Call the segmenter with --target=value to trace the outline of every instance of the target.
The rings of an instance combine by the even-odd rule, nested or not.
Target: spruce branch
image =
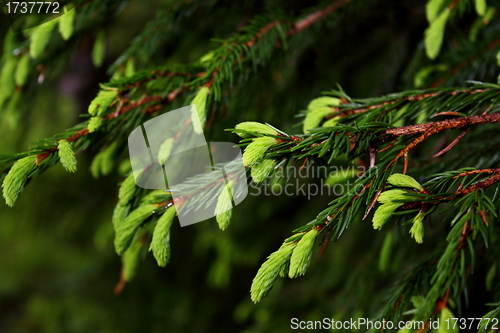
[[[233,80],[233,68],[237,66],[242,71],[242,62],[249,58],[256,68],[256,61],[264,62],[266,57],[270,57],[270,50],[280,44],[277,39],[280,35],[282,20],[270,20],[266,23],[264,18],[256,17],[252,23],[242,29],[240,33],[235,35],[222,43],[221,47],[211,52],[198,61],[208,70],[192,75],[183,75],[178,72],[165,75],[168,76],[183,76],[192,80],[166,97],[174,98],[176,94],[190,89],[201,88],[201,90],[210,88],[214,93],[209,95],[215,100],[220,99],[221,82],[228,81],[230,85]],[[143,95],[138,101],[131,103],[126,100],[115,103],[119,105],[115,113],[109,113],[108,118],[114,117],[115,115],[127,112],[132,108],[151,102],[145,112],[155,112],[162,108],[162,98],[157,96],[149,96]],[[298,22],[290,32],[281,38],[290,37],[298,33],[320,19],[324,17],[348,1],[340,1],[319,10]],[[125,95],[128,89],[135,90],[158,76],[165,76],[164,72],[151,72],[154,78],[144,72],[131,79],[123,79],[117,82],[112,82],[109,87],[127,89],[120,92],[120,96]],[[182,186],[183,191],[194,185],[193,194],[182,197],[182,205],[188,209],[205,203],[190,199],[201,190],[207,191],[206,187],[200,189],[197,185],[201,179],[195,179],[186,181]],[[263,137],[259,140],[269,140],[263,145],[259,142],[254,142],[254,147],[260,147],[255,153],[244,155],[244,160],[251,160],[256,163],[260,161],[260,157],[270,145],[274,144],[277,140]],[[172,204],[170,193],[164,195],[158,194],[152,202],[161,207]],[[215,193],[223,183],[224,179],[214,179],[211,186],[210,193]],[[227,177],[226,181],[239,175],[229,171],[226,166]],[[204,107],[201,107],[202,112],[199,119],[205,119]],[[218,219],[222,219],[223,215],[227,218],[227,214],[218,214]],[[168,191],[176,191],[180,188],[172,188]],[[223,225],[227,225],[229,221],[225,221]],[[261,42],[267,38],[266,43]],[[206,195],[207,200],[210,196]]]
[[[154,55],[172,39],[180,34],[179,24],[185,20],[193,11],[196,11],[205,6],[215,6],[218,2],[217,0],[205,1],[188,1],[168,0],[159,8],[154,18],[146,24],[142,31],[131,41],[130,45],[114,63],[110,66],[108,70],[111,74],[119,71],[123,71],[127,64],[131,62],[140,66],[145,66],[150,63],[151,57]]]
[[[339,9],[343,6],[347,4],[351,0],[338,0],[323,9],[320,9],[310,14],[304,18],[297,22],[293,24],[292,28],[287,32],[287,36],[292,36],[298,33],[307,28],[321,19],[332,13],[334,11]]]
[[[330,240],[337,240],[359,221],[359,227],[374,233],[373,250],[362,261],[363,268],[356,271],[363,277],[348,280],[354,290],[357,283],[379,289],[381,280],[393,275],[397,261],[406,263],[412,259],[410,251],[391,251],[396,245],[415,246],[418,252],[432,250],[432,255],[421,263],[397,274],[403,280],[383,308],[380,318],[425,320],[440,318],[444,320],[460,315],[460,305],[467,294],[477,254],[488,249],[493,257],[498,248],[494,232],[498,218],[498,190],[500,186],[500,139],[497,134],[500,111],[500,85],[472,82],[465,87],[445,88],[452,82],[462,86],[466,79],[487,79],[497,71],[493,58],[500,34],[495,24],[484,24],[476,34],[480,41],[445,35],[445,25],[450,32],[457,16],[464,16],[470,1],[430,1],[427,9],[430,27],[425,36],[427,51],[437,62],[421,62],[408,72],[423,70],[410,77],[418,87],[443,85],[438,89],[409,90],[375,98],[353,99],[339,88],[311,101],[304,112],[303,133],[286,133],[270,125],[246,121],[230,130],[242,138],[240,146],[246,148],[243,157],[246,170],[233,170],[230,165],[216,165],[213,171],[161,190],[149,191],[138,187],[129,169],[119,168],[125,178],[120,187],[112,220],[116,233],[115,246],[122,259],[123,268],[116,293],[135,275],[141,257],[149,248],[160,266],[165,266],[170,258],[171,227],[176,210],[213,206],[220,229],[227,229],[232,215],[234,180],[247,177],[260,184],[291,164],[306,168],[311,160],[329,166],[353,162],[364,166],[365,172],[350,173],[355,186],[339,196],[330,198],[308,222],[295,230],[259,269],[251,287],[251,300],[257,303],[269,292],[278,276],[294,278],[306,273],[316,240],[322,234],[321,254]],[[12,205],[28,181],[59,161],[69,171],[76,171],[76,155],[86,149],[97,152],[90,171],[95,175],[109,173],[124,151],[127,133],[154,117],[182,105],[195,104],[199,122],[178,124],[179,128],[194,124],[198,134],[213,126],[211,120],[224,107],[227,95],[254,90],[244,85],[245,80],[259,68],[278,63],[280,51],[288,51],[292,60],[315,39],[324,50],[326,44],[319,38],[308,37],[321,29],[310,28],[354,2],[339,0],[314,6],[295,18],[279,12],[256,16],[245,26],[218,43],[216,47],[192,63],[167,65],[177,54],[161,65],[156,58],[184,28],[184,18],[220,3],[216,0],[202,1],[180,1],[168,0],[127,49],[109,69],[110,81],[101,85],[101,89],[89,106],[89,119],[71,129],[40,141],[24,153],[0,157],[0,175],[7,204]],[[60,26],[61,42],[54,27],[40,32],[42,39],[30,46],[28,40],[13,44],[21,50],[14,58],[10,53],[0,76],[0,85],[13,93],[12,100],[19,98],[33,75],[35,62],[28,59],[30,51],[35,53],[40,70],[52,68],[51,56],[87,36],[93,36],[103,30],[106,21],[93,28],[86,23],[93,11],[101,19],[105,11],[100,4],[115,4],[119,1],[88,1],[75,16],[83,24],[72,26],[69,20]],[[157,155],[160,162],[170,156],[177,134],[163,142]],[[103,37],[95,54],[96,63],[103,60]],[[377,266],[384,275],[379,279],[366,271]],[[488,12],[482,1],[477,12],[484,21]],[[499,317],[498,304],[486,317]],[[404,261],[392,256],[392,252],[409,255]],[[285,101],[291,105],[299,100],[290,94]],[[230,247],[215,236],[220,249]],[[0,105],[7,100],[1,90]],[[246,104],[238,99],[231,107]],[[370,297],[371,308],[379,305]],[[180,191],[185,195],[174,198],[174,194]],[[383,240],[382,252],[376,248]],[[276,67],[267,66],[273,74]],[[361,2],[361,8],[370,2]]]
[[[351,0],[340,0],[318,10],[304,18],[295,21],[290,29],[284,34],[282,25],[287,26],[287,20],[262,17],[255,17],[251,22],[232,37],[222,42],[221,47],[208,53],[201,61],[207,69],[205,74],[190,84],[198,87],[202,85],[211,88],[213,87],[215,100],[220,100],[220,95],[221,85],[223,81],[228,81],[230,87],[233,81],[232,66],[237,65],[242,70],[242,61],[250,59],[254,68],[257,66],[257,56],[260,63],[265,63],[270,57],[275,46],[279,46],[284,42],[285,38],[289,38],[297,34],[313,24],[349,2]]]
[[[461,117],[453,119],[449,119],[441,121],[433,122],[422,124],[405,126],[397,128],[391,128],[386,130],[387,134],[398,136],[405,135],[412,135],[414,134],[432,132],[433,135],[447,129],[461,129],[476,125],[480,125],[488,123],[495,123],[500,121],[500,113],[494,113],[492,114],[487,114],[472,116]]]
[[[154,113],[160,110],[164,105],[169,103],[175,99],[179,94],[189,90],[188,86],[184,85],[180,88],[174,90],[164,97],[157,95],[150,96],[142,95],[140,99],[136,101],[130,101],[128,95],[128,90],[137,88],[148,82],[164,77],[193,77],[200,76],[200,79],[215,74],[204,73],[202,72],[195,75],[189,73],[174,71],[170,71],[162,69],[147,71],[134,75],[133,77],[110,82],[108,86],[110,89],[121,87],[118,93],[118,98],[114,101],[110,101],[109,105],[115,105],[117,109],[113,112],[104,108],[98,112],[105,115],[108,112],[107,119],[115,118],[119,115],[148,104],[148,108],[144,111],[147,113]],[[68,138],[68,143],[76,140],[90,133],[91,132],[83,128]],[[250,39],[252,46],[263,34],[267,33],[267,30],[258,33]],[[56,149],[52,149],[39,154],[39,163]],[[253,30],[249,27],[246,27],[245,30]],[[323,17],[324,13],[317,18]],[[231,44],[229,40],[226,44]],[[190,85],[195,84],[192,81]]]
[[[261,132],[253,134],[259,139],[263,136],[276,141],[268,147],[264,158],[279,161],[307,159],[313,156],[324,158],[329,162],[345,153],[351,159],[367,153],[372,161],[371,168],[355,181],[355,188],[330,202],[329,206],[303,227],[294,230],[297,235],[293,240],[301,239],[302,235],[316,228],[321,231],[327,230],[332,239],[337,239],[347,229],[356,213],[368,206],[365,215],[365,219],[377,201],[382,203],[373,217],[374,226],[379,229],[395,216],[407,216],[414,222],[410,232],[419,244],[423,241],[423,218],[442,204],[455,203],[443,209],[450,216],[462,217],[460,227],[453,223],[454,227],[464,231],[450,240],[450,244],[437,266],[436,276],[449,276],[450,280],[433,282],[434,289],[428,295],[429,304],[437,304],[445,289],[457,298],[463,288],[464,268],[450,268],[449,262],[457,260],[449,254],[457,252],[463,262],[462,249],[466,243],[471,230],[485,234],[484,226],[497,214],[491,199],[487,194],[495,190],[500,179],[498,168],[457,170],[428,176],[429,182],[421,184],[405,174],[408,168],[407,156],[416,146],[435,134],[452,129],[462,130],[462,134],[440,153],[434,155],[435,158],[449,150],[465,135],[466,130],[497,123],[500,117],[490,99],[497,86],[476,86],[469,89],[454,89],[405,93],[381,99],[362,101],[353,101],[340,92],[333,93],[342,99],[342,103],[330,107],[333,116],[341,116],[336,125],[314,129],[304,134],[292,135]],[[423,104],[432,106],[425,117],[431,120],[433,111],[439,116],[459,116],[451,119],[393,127],[394,122],[405,122],[414,117],[418,106]],[[430,306],[419,310],[418,318],[433,315],[436,307]],[[403,175],[394,174],[397,159],[404,156]],[[406,110],[400,119],[387,117],[388,111]],[[387,185],[406,188],[406,190],[384,190]],[[251,140],[246,135],[241,145],[248,145]],[[453,110],[456,104],[458,111],[438,111],[446,104],[446,110]],[[463,181],[458,189],[453,188],[459,178]],[[469,115],[463,114],[466,103]],[[411,136],[420,135],[412,141]],[[246,163],[251,168],[255,167],[250,163]],[[445,308],[439,307],[439,313]],[[470,209],[465,213],[464,208]],[[234,132],[240,134],[236,128]]]
[[[449,87],[462,85],[468,80],[473,79],[482,81],[489,80],[490,74],[496,72],[496,63],[495,59],[497,52],[497,47],[500,40],[500,33],[499,26],[494,22],[498,14],[494,7],[489,7],[486,13],[481,17],[477,17],[469,32],[469,36],[463,36],[455,35],[453,38],[453,47],[444,49],[438,58],[438,62],[431,62],[423,57],[423,50],[416,50],[415,54],[404,76],[408,86],[414,86],[417,88],[426,88]]]

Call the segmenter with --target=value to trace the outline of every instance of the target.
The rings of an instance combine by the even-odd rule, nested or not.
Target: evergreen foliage
[[[161,308],[183,299],[171,330],[199,331],[217,328],[221,331],[270,332],[289,330],[291,317],[306,320],[365,318],[390,321],[423,321],[428,332],[433,319],[476,318],[475,332],[498,331],[500,285],[498,281],[500,154],[500,94],[499,75],[500,2],[491,0],[436,0],[389,3],[373,0],[334,0],[312,5],[306,1],[231,2],[216,0],[139,2],[118,0],[82,1],[63,15],[38,26],[14,34],[5,24],[0,65],[0,108],[2,131],[23,134],[26,119],[37,119],[38,98],[57,87],[64,76],[76,66],[73,57],[87,57],[92,97],[75,97],[84,112],[79,123],[70,117],[71,128],[64,131],[54,120],[65,112],[50,113],[50,131],[37,131],[45,136],[18,154],[3,146],[8,153],[0,156],[0,180],[6,205],[13,207],[28,183],[46,179],[58,161],[70,173],[87,168],[103,192],[88,210],[82,202],[79,209],[105,212],[91,226],[82,221],[80,227],[108,252],[92,253],[96,267],[103,266],[112,243],[121,260],[121,276],[114,293],[126,293],[125,282],[132,286],[150,285],[149,293],[162,296],[147,306]],[[127,139],[131,131],[152,118],[186,105],[193,105],[193,127],[209,141],[235,141],[243,150],[243,164],[251,188],[285,187],[294,180],[286,172],[318,166],[347,169],[329,174],[320,181],[346,188],[340,195],[268,198],[260,195],[233,208],[233,198],[242,195],[232,181],[240,176],[236,164],[214,165],[214,170],[164,190],[147,190],[136,186],[128,158]],[[180,230],[174,222],[178,207],[188,210],[215,204],[214,219]],[[122,16],[132,14],[146,10],[148,19],[125,46],[115,46]],[[42,331],[65,331],[63,323],[55,329],[37,317],[43,307],[57,309],[47,317],[62,318],[63,306],[33,297],[30,315]],[[139,314],[133,328],[122,322],[109,324],[103,332],[142,328],[147,315]],[[175,138],[163,141],[157,157],[163,163],[170,158]],[[221,328],[211,304],[220,301],[219,311],[232,311]],[[42,204],[77,209],[78,203],[63,198]],[[203,312],[199,324],[191,320],[202,292],[209,295],[200,302]],[[169,280],[150,262],[152,257],[176,279]],[[149,331],[161,331],[166,326],[150,322]],[[187,195],[174,203],[173,193],[180,190]],[[111,188],[107,180],[114,177],[120,188]],[[370,332],[394,332],[398,329],[382,328]],[[60,246],[73,246],[63,235]],[[142,307],[134,298],[126,306]],[[19,242],[31,243],[29,232]],[[318,185],[313,177],[302,182]],[[217,179],[223,167],[225,179]]]

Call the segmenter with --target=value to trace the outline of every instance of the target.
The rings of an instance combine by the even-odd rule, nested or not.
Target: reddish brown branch
[[[163,98],[159,96],[148,96],[144,95],[139,101],[133,102],[124,107],[120,103],[116,112],[109,114],[106,119],[110,120],[133,109],[154,101],[158,103],[148,107],[144,112],[149,113],[155,112],[160,109],[166,104],[171,102],[180,94],[189,88],[185,85],[183,88],[175,90],[168,94],[166,98]],[[44,153],[37,155],[36,165],[39,164],[57,150],[57,147],[54,147],[45,151]],[[83,129],[78,131],[73,135],[66,140],[72,142],[90,133],[87,127]]]
[[[156,104],[151,105],[144,111],[147,113],[153,113],[161,109],[163,105],[172,101],[181,93],[187,90],[188,86],[184,86],[180,89],[176,89],[165,98],[158,96],[144,96],[138,101],[127,104],[129,105],[123,106],[127,99],[121,100],[115,112],[108,115],[106,119],[112,119],[133,109],[152,102],[156,102]],[[339,8],[351,0],[340,0],[323,9],[318,11],[295,23],[293,27],[286,35],[291,36],[305,29],[322,18],[328,15],[334,10]],[[184,76],[191,77],[195,74],[181,72],[172,72],[161,70],[154,70],[150,73],[155,76],[153,76],[126,86],[130,89],[140,86],[144,83],[156,79],[156,76],[164,76],[168,77],[177,76]],[[280,21],[273,21],[260,30],[251,40],[246,43],[249,47],[255,46],[256,41],[278,24]],[[52,153],[58,149],[55,147],[37,156],[37,165],[45,159]],[[67,140],[71,142],[88,134],[88,129],[83,129],[76,133]],[[219,66],[212,74],[210,80],[204,85],[210,87],[219,72]],[[206,75],[206,72],[196,74],[199,77]]]
[[[460,236],[459,244],[457,248],[457,251],[459,251],[465,246],[465,242],[467,238],[467,237],[471,230],[470,225],[470,220],[467,220],[465,223],[461,233],[461,238]],[[460,254],[457,254],[457,260],[459,255]]]
[[[367,107],[356,109],[350,109],[342,111],[337,107],[332,108],[334,112],[338,113],[333,115],[329,117],[339,116],[342,117],[354,114],[362,113],[371,110],[379,108],[387,105],[391,105],[403,101],[407,101],[422,100],[426,98],[433,97],[444,93],[440,92],[435,92],[431,93],[426,93],[410,96],[398,98],[390,101],[384,102],[380,104],[372,105]],[[467,93],[471,94],[478,93],[486,91],[486,89],[476,89],[472,90],[461,90],[446,92],[451,95],[455,95],[461,93]]]
[[[67,139],[67,141],[71,142],[74,141],[79,138],[83,136],[84,136],[89,133],[89,130],[86,128],[83,129],[78,131],[72,136]]]
[[[339,0],[326,7],[311,14],[295,23],[292,28],[285,34],[289,37],[295,35],[318,21],[328,15],[333,11],[341,7],[347,3],[351,0]],[[264,35],[270,31],[280,23],[279,19],[269,23],[265,26],[252,37],[252,39],[245,43],[249,47],[253,47],[260,38]],[[219,72],[220,68],[218,66],[212,74],[211,79],[204,85],[208,87],[212,86],[213,82],[215,78]],[[275,46],[280,46],[281,44],[279,41]]]
[[[191,77],[196,76],[200,77],[205,75],[205,72],[202,72],[195,74],[183,72],[171,72],[167,70],[152,70],[151,73],[153,76],[150,77],[145,79],[126,86],[129,90],[133,88],[138,87],[145,83],[153,80],[158,79],[158,76],[170,77],[179,76]]]
[[[453,177],[453,179],[455,179],[461,177],[484,173],[489,174],[500,174],[500,168],[491,168],[487,169],[479,169],[467,171],[459,174]]]
[[[440,86],[450,77],[459,75],[461,71],[471,63],[477,59],[477,56],[472,56],[466,60],[461,62],[456,66],[446,71],[439,79],[432,83],[427,85],[427,86],[432,88],[436,88]],[[490,43],[487,47],[488,50],[495,50],[500,43],[500,39],[496,39]],[[482,49],[478,49],[482,54],[486,51]]]
[[[500,122],[500,113],[494,113],[492,114],[485,114],[458,118],[416,125],[412,125],[395,128],[387,129],[386,134],[397,136],[418,134],[423,133],[422,135],[417,138],[399,152],[393,160],[388,165],[392,165],[400,158],[404,156],[422,142],[432,135],[447,129],[468,129],[470,126],[483,124]],[[435,155],[438,156],[452,148],[465,134],[467,132],[463,132],[456,140],[441,152]]]
[[[316,22],[328,15],[333,11],[338,9],[349,2],[351,0],[341,0],[333,3],[329,6],[321,10],[319,10],[311,14],[297,22],[296,22],[291,30],[287,32],[287,36],[292,36],[307,28]]]
[[[279,21],[277,20],[272,22],[271,22],[268,24],[263,28],[249,41],[245,44],[249,47],[252,47],[256,42],[256,41],[278,24],[279,24]]]
[[[420,133],[426,133],[429,131],[436,131],[438,132],[447,129],[461,129],[469,127],[475,125],[479,125],[489,123],[493,123],[500,122],[500,113],[492,113],[494,114],[489,114],[470,116],[428,123],[415,125],[411,125],[395,128],[391,128],[386,130],[386,134],[395,135],[395,136],[419,134]]]
[[[500,173],[498,173],[482,181],[480,181],[470,186],[463,189],[458,190],[456,193],[458,195],[465,195],[488,187],[498,182],[500,182]]]
[[[446,147],[439,152],[434,155],[433,157],[438,157],[452,149],[466,134],[468,132],[468,128],[467,128],[451,143]]]
[[[126,281],[124,275],[124,268],[121,269],[119,281],[114,288],[114,294],[117,296],[119,296],[122,292],[125,287],[126,283]]]
[[[399,211],[411,210],[416,209],[429,210],[431,206],[440,204],[446,201],[451,201],[463,196],[479,190],[484,189],[499,182],[500,182],[500,168],[494,168],[492,169],[487,169],[473,170],[465,172],[453,177],[453,179],[463,176],[468,176],[481,173],[494,174],[494,175],[484,180],[475,183],[465,188],[459,187],[451,196],[445,197],[436,197],[434,202],[424,202],[426,203],[420,201],[408,202],[402,205]],[[485,214],[483,217],[484,211],[482,215],[483,219],[487,225],[487,220]]]
[[[395,164],[398,160],[400,158],[404,156],[405,156],[405,170],[407,169],[408,163],[407,158],[407,154],[419,144],[424,141],[429,137],[434,134],[438,133],[440,131],[436,128],[433,128],[423,134],[417,138],[409,144],[397,154],[395,158],[391,160],[389,164],[386,166],[388,167]]]

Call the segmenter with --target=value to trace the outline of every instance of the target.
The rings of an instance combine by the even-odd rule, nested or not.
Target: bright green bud
[[[158,161],[162,162],[163,163],[168,159],[171,153],[173,147],[174,139],[172,138],[168,138],[170,139],[166,139],[161,145],[158,151]]]
[[[121,205],[119,202],[115,207],[112,218],[112,224],[116,230],[116,226],[120,223],[126,218],[129,213],[130,209],[130,205]]]
[[[332,127],[336,125],[337,125],[338,121],[339,121],[340,117],[334,117],[327,120],[323,123],[322,127]]]
[[[457,333],[459,332],[458,325],[454,327],[454,325],[447,325],[446,323],[451,321],[455,318],[454,314],[450,311],[448,307],[446,307],[441,311],[440,318],[440,322],[441,324],[437,332],[440,333]]]
[[[313,100],[309,103],[308,108],[308,112],[306,115],[303,126],[303,132],[308,133],[311,129],[319,127],[320,122],[328,115],[332,114],[335,111],[330,107],[339,105],[341,101],[336,98],[325,96]],[[336,118],[331,118],[327,126],[333,126],[339,120]]]
[[[114,155],[116,148],[118,147],[117,142],[114,142],[105,148],[95,156],[91,164],[90,169],[91,173],[94,178],[98,178],[100,174],[104,175],[108,175],[112,171],[114,164],[115,160]]]
[[[166,192],[163,188],[163,190],[153,190],[151,191],[141,199],[141,204],[146,204],[152,202],[156,200],[158,196],[162,195],[163,196],[164,196]]]
[[[206,109],[207,99],[210,91],[208,87],[202,87],[198,92],[195,97],[190,104],[194,105],[196,108],[191,108],[193,125],[195,132],[199,134],[203,133],[203,129],[206,121]]]
[[[422,191],[423,189],[422,185],[416,181],[413,177],[407,175],[396,173],[390,176],[387,181],[393,186],[414,188],[419,190]]]
[[[419,309],[421,307],[425,304],[425,297],[418,295],[416,296],[412,296],[411,299],[412,304],[415,309]]]
[[[15,43],[15,37],[17,34],[10,30],[11,29],[7,30],[4,36],[3,52],[3,56],[7,59],[11,55],[16,46]]]
[[[280,270],[279,275],[279,277],[285,278],[289,276],[290,261],[286,261],[286,262],[282,267]]]
[[[10,58],[5,61],[1,70],[0,77],[0,87],[1,87],[0,91],[4,96],[9,97],[12,92],[14,91],[15,87],[15,83],[14,78],[16,70],[16,58]]]
[[[260,183],[266,179],[273,171],[275,166],[277,164],[275,160],[271,159],[263,159],[258,163],[251,167],[251,174],[252,178],[255,183]]]
[[[422,86],[426,83],[426,79],[437,72],[443,72],[448,70],[448,66],[443,64],[439,64],[435,65],[432,65],[425,67],[418,71],[414,78],[414,84],[417,89]],[[398,113],[397,112],[396,118],[402,118],[401,116],[403,115],[407,108],[408,104],[402,107]],[[393,124],[396,127],[403,126],[403,120],[401,119],[399,121]]]
[[[102,118],[98,116],[94,116],[96,117],[91,117],[90,119],[87,127],[89,131],[89,133],[92,133],[98,130],[102,124],[103,122]]]
[[[244,122],[237,124],[235,128],[242,131],[243,132],[237,131],[235,133],[244,138],[250,137],[253,136],[245,132],[251,132],[255,133],[264,134],[276,135],[278,134],[276,130],[268,125],[256,122],[247,121],[249,122]]]
[[[263,157],[265,153],[272,145],[276,144],[276,139],[271,137],[259,137],[254,139],[252,143],[247,146],[243,154],[243,162],[245,166],[251,166],[256,163],[260,161]]]
[[[303,131],[304,133],[308,133],[311,129],[316,128],[317,128],[324,117],[332,113],[334,111],[329,107],[320,107],[322,108],[318,108],[310,110],[308,112],[306,115],[303,126]]]
[[[402,203],[384,203],[377,209],[374,215],[372,223],[374,229],[381,229],[382,227],[387,221],[395,211],[399,207],[404,204]]]
[[[93,116],[102,115],[107,109],[111,103],[115,100],[118,95],[118,90],[100,90],[98,94],[91,102],[88,109],[88,113]]]
[[[250,293],[251,293],[251,300],[255,303],[259,302],[264,297],[268,294],[272,287],[281,270],[289,260],[293,250],[296,245],[294,244],[283,244],[280,249],[272,253],[259,269],[255,277],[252,282]]]
[[[19,108],[21,104],[21,91],[16,89],[11,95],[7,97],[10,98],[8,102],[2,111],[3,120],[11,129],[16,128],[19,120],[19,114],[20,116]],[[1,85],[0,88],[1,91]]]
[[[232,214],[232,206],[233,208],[232,199],[232,195],[231,184],[227,183],[219,195],[217,203],[215,210],[216,219],[220,229],[225,230],[229,225]]]
[[[36,167],[36,156],[30,156],[19,159],[15,162],[6,176],[4,180],[2,185],[3,193],[3,197],[5,198],[7,205],[11,207],[14,205],[23,189],[26,182],[31,173]]]
[[[392,230],[391,230],[386,233],[382,246],[380,253],[379,260],[379,266],[378,264],[379,271],[384,272],[386,271],[390,258],[392,246],[393,238],[393,234]]]
[[[17,68],[15,74],[15,81],[16,85],[21,87],[25,85],[28,76],[29,70],[29,56],[26,52],[20,59],[17,65]]]
[[[135,62],[133,58],[131,58],[127,60],[125,68],[125,76],[132,76],[136,71],[135,66]]]
[[[408,191],[397,189],[393,189],[391,190],[385,191],[381,193],[377,199],[378,202],[383,203],[389,203],[401,201],[402,201],[409,198],[404,194],[408,193]]]
[[[308,110],[312,110],[320,108],[332,106],[336,106],[340,104],[341,100],[337,98],[325,96],[314,99],[310,102],[308,106]]]
[[[74,153],[70,143],[66,140],[62,139],[63,140],[59,140],[58,147],[58,154],[62,165],[67,171],[72,172],[76,172],[77,168],[77,161]]]
[[[76,12],[76,8],[72,8],[72,10],[68,11],[66,7],[64,7],[64,15],[60,16],[59,19],[59,31],[64,40],[67,40],[72,36],[74,28],[74,20]]]
[[[306,270],[309,265],[312,254],[312,250],[314,243],[316,237],[318,233],[318,229],[312,229],[304,235],[300,240],[294,250],[291,256],[289,272],[289,277],[294,278],[305,274]]]
[[[169,242],[170,238],[170,228],[172,224],[176,212],[175,207],[172,206],[167,209],[159,219],[156,225],[154,230],[152,239],[149,250],[152,251],[155,258],[157,262],[160,267],[165,267],[169,260],[170,256],[170,246]]]
[[[206,66],[213,58],[213,51],[211,51],[209,52],[200,58],[200,61],[201,65]]]
[[[106,45],[105,33],[103,31],[99,31],[96,37],[93,48],[92,53],[92,60],[95,67],[101,67],[104,60]]]
[[[31,37],[30,50],[30,54],[33,59],[36,59],[43,51],[48,43],[51,36],[52,31],[55,27],[59,20],[52,20],[34,28]]]
[[[424,43],[426,51],[427,56],[431,59],[435,59],[439,53],[441,48],[445,29],[446,24],[450,15],[451,10],[449,8],[445,8],[430,25],[424,32]]]
[[[125,159],[119,164],[118,169],[120,175],[127,175],[130,171],[131,173],[132,166],[131,168],[131,163],[130,159]]]
[[[443,8],[446,4],[447,0],[428,0],[426,4],[426,16],[429,23],[432,23],[439,15]]]
[[[474,3],[475,3],[475,7],[476,11],[479,16],[484,16],[485,12],[486,14],[487,3],[486,5],[486,0],[475,0]]]
[[[129,202],[133,197],[137,188],[134,175],[132,172],[127,178],[123,181],[119,190],[118,198],[121,205],[127,205]]]
[[[138,264],[144,243],[144,238],[145,234],[141,233],[136,235],[133,240],[129,248],[123,253],[122,258],[123,272],[123,276],[125,281],[130,281],[135,275],[137,270]]]
[[[157,207],[154,205],[147,204],[139,207],[133,211],[120,223],[116,224],[115,229],[116,234],[114,242],[116,251],[119,255],[123,254],[129,246],[136,232],[142,223],[144,221],[150,216]]]
[[[496,263],[493,263],[487,273],[485,281],[485,286],[487,291],[492,291],[492,289],[494,285],[496,274]]]
[[[423,219],[425,215],[424,213],[420,212],[415,216],[413,220],[413,224],[410,230],[410,235],[414,238],[416,242],[420,244],[423,243],[424,232]]]

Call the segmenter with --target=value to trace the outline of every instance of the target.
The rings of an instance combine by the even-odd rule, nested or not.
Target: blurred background
[[[78,155],[78,172],[70,174],[58,164],[30,182],[13,209],[0,202],[0,332],[284,332],[290,330],[290,319],[306,319],[372,317],[384,302],[384,297],[372,297],[374,290],[381,296],[390,286],[389,279],[399,273],[390,268],[383,274],[377,271],[379,249],[383,238],[367,223],[355,223],[338,242],[329,244],[322,255],[318,257],[319,242],[306,276],[292,280],[280,278],[267,298],[255,306],[250,300],[249,289],[256,272],[267,256],[278,248],[294,229],[310,221],[334,197],[318,196],[309,200],[303,196],[250,196],[234,210],[231,225],[225,232],[220,231],[214,219],[181,228],[175,219],[172,229],[170,261],[166,268],[159,268],[151,254],[144,255],[134,280],[127,284],[120,295],[113,294],[120,277],[121,263],[113,248],[112,212],[117,200],[118,183],[124,179],[117,168],[111,175],[94,179],[88,169],[96,152],[91,149]],[[405,1],[388,4],[383,1],[359,1],[357,5],[345,9],[302,33],[289,50],[278,49],[270,62],[261,66],[247,78],[238,79],[232,88],[225,92],[207,136],[208,140],[238,142],[236,136],[224,131],[242,121],[267,122],[289,133],[301,132],[300,120],[295,117],[313,98],[340,85],[351,97],[371,97],[413,87],[405,74],[414,58],[423,54],[421,40],[426,27],[425,2]],[[33,76],[19,106],[20,118],[14,123],[3,118],[0,124],[0,154],[9,154],[24,151],[35,141],[65,130],[78,122],[99,89],[99,83],[111,79],[106,70],[127,48],[132,40],[154,16],[163,1],[133,1],[119,1],[115,16],[106,23],[106,56],[102,68],[93,67],[91,56],[94,34],[90,33],[66,50],[40,85]],[[272,1],[222,1],[185,14],[175,34],[143,68],[194,61],[217,45],[210,38],[227,38],[254,15],[277,9],[295,17],[315,2],[301,0]],[[416,251],[416,245],[406,252],[396,253],[390,266],[398,267],[404,259],[410,262]],[[8,23],[3,12],[0,16],[0,38],[4,39]]]

